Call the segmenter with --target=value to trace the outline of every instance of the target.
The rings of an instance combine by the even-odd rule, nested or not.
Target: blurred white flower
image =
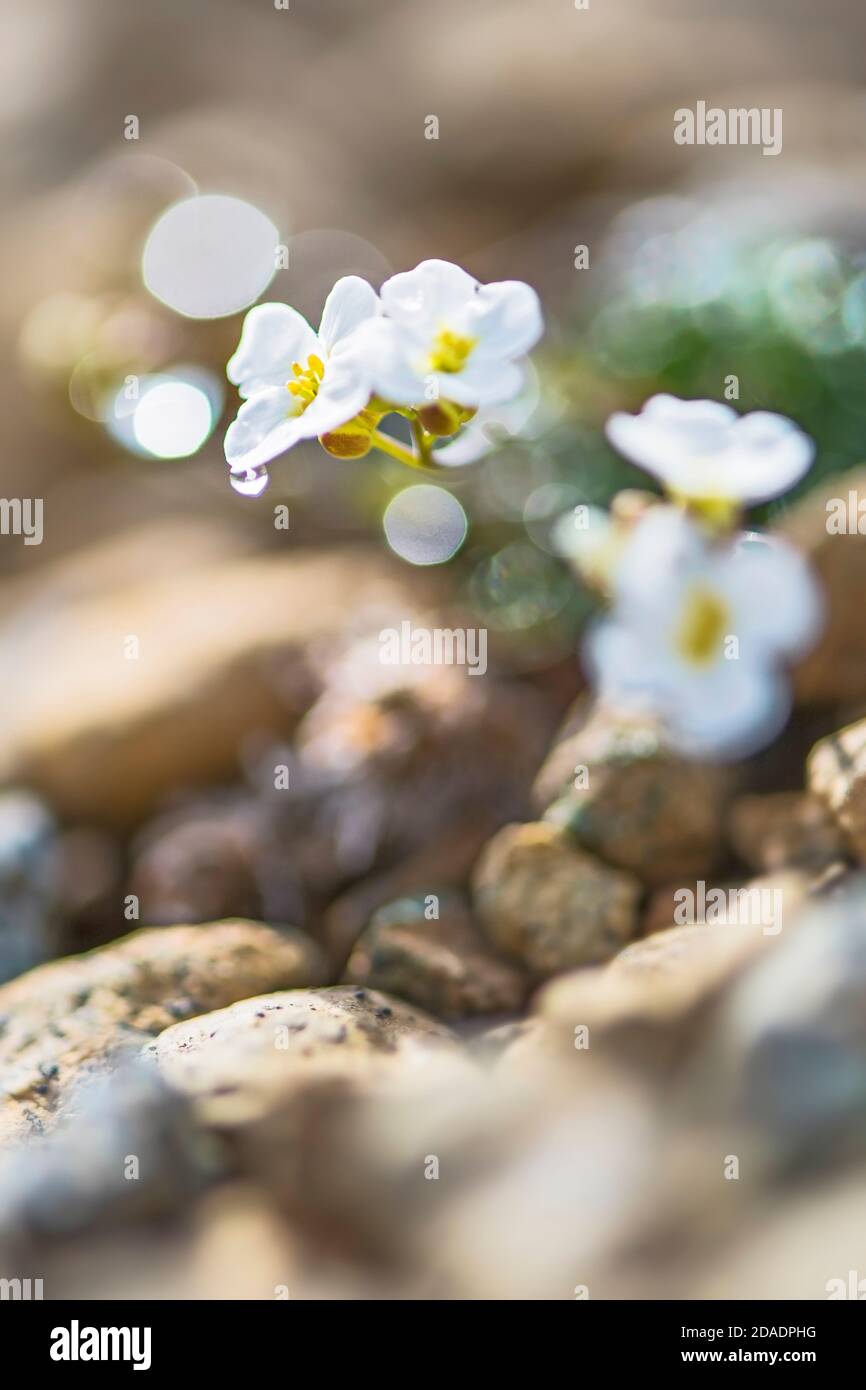
[[[254,307],[246,316],[238,349],[228,364],[227,375],[246,399],[225,436],[225,455],[239,491],[260,492],[267,481],[263,466],[301,440],[323,436],[348,422],[366,406],[370,395],[369,361],[358,348],[357,329],[382,311],[373,287],[359,277],[351,276],[337,280],[326,301],[318,334],[294,308],[274,302]]]
[[[820,629],[821,605],[816,583],[800,554],[778,540],[748,536],[734,544],[711,543],[686,515],[670,507],[656,507],[638,522],[621,554],[614,582],[614,605],[610,615],[598,621],[587,634],[585,653],[601,697],[610,703],[641,708],[660,717],[683,751],[694,756],[721,757],[741,756],[763,746],[779,732],[790,710],[790,694],[782,667],[809,647]]]
[[[730,406],[709,400],[685,401],[663,393],[648,400],[638,415],[616,412],[607,422],[607,438],[621,454],[659,479],[669,493],[685,500],[755,505],[777,496],[793,487],[811,467],[815,451],[813,441],[786,417],[760,410],[740,417]]]
[[[627,540],[628,530],[613,520],[609,512],[596,506],[582,506],[561,516],[554,527],[553,539],[556,552],[566,560],[583,581],[607,593],[612,586],[618,563]]]
[[[402,406],[420,406],[440,398],[470,408],[511,400],[520,392],[525,377],[519,360],[535,345],[544,330],[541,309],[535,290],[519,280],[482,285],[460,267],[442,260],[427,260],[409,272],[397,274],[384,283],[380,292],[385,316],[365,332],[377,395]]]

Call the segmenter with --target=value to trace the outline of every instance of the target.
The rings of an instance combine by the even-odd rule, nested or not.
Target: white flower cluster
[[[647,506],[630,525],[592,510],[584,533],[560,527],[560,538],[577,567],[597,582],[601,576],[611,602],[610,611],[591,626],[585,641],[585,660],[602,699],[614,706],[640,709],[659,717],[676,743],[689,755],[717,758],[743,756],[766,744],[779,732],[790,712],[790,689],[784,668],[813,643],[820,629],[822,605],[815,581],[801,554],[780,540],[735,529],[740,508],[775,497],[798,482],[814,460],[813,443],[789,420],[761,411],[740,418],[731,408],[711,401],[683,401],[661,395],[650,400],[639,415],[615,414],[608,423],[608,437],[620,451],[663,483],[672,502]]]
[[[482,430],[485,410],[520,399],[526,381],[524,358],[540,337],[544,327],[538,297],[528,285],[515,281],[482,285],[455,264],[431,259],[385,282],[378,295],[366,281],[352,275],[338,280],[327,298],[317,333],[294,308],[272,302],[253,308],[246,316],[238,348],[228,365],[227,374],[245,400],[225,437],[225,454],[236,489],[255,496],[267,485],[267,464],[301,440],[318,438],[327,451],[342,458],[359,458],[375,447],[415,467],[436,464],[435,444],[472,421],[475,435],[465,444],[463,436],[443,448],[459,451],[442,462],[468,462],[486,446]],[[411,451],[377,428],[383,417],[396,410],[411,421],[415,448]]]

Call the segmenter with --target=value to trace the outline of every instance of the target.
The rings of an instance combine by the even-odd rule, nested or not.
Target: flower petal
[[[434,457],[438,463],[448,466],[462,466],[481,458],[508,440],[523,437],[539,405],[540,389],[538,374],[528,359],[521,365],[525,380],[520,391],[512,400],[482,406],[456,437],[434,450]]]
[[[319,332],[319,337],[327,352],[331,352],[339,341],[353,332],[363,323],[381,313],[381,303],[371,285],[359,276],[346,276],[336,281],[325,302]]]
[[[501,359],[477,357],[473,352],[462,371],[447,373],[432,373],[423,379],[427,388],[426,398],[430,399],[429,388],[434,381],[439,398],[449,400],[464,406],[480,406],[512,401],[522,390],[524,383],[524,372],[519,364]]]
[[[661,480],[672,491],[694,498],[727,498],[750,506],[779,495],[794,486],[810,467],[814,457],[814,443],[790,419],[768,412],[753,412],[741,417],[727,405],[712,401],[682,401],[666,394],[650,398],[639,415],[616,412],[607,423],[607,439],[626,457]]]
[[[225,438],[225,456],[230,465],[241,459],[260,444],[281,423],[289,416],[293,399],[284,387],[263,390],[247,400],[241,406],[235,419],[228,428]]]
[[[479,282],[455,264],[436,259],[422,261],[414,270],[397,274],[382,284],[380,295],[385,313],[420,337],[427,337],[430,329],[437,328],[443,324],[453,326],[480,288]]]
[[[640,630],[612,616],[593,620],[585,630],[582,647],[583,663],[602,701],[611,705],[648,712],[657,711],[664,686],[664,668],[657,643],[651,650]]]
[[[295,398],[283,387],[261,391],[244,403],[226,433],[224,446],[226,459],[234,473],[244,473],[268,462],[306,435],[303,429],[304,415],[297,414]]]
[[[417,342],[392,320],[378,318],[364,323],[352,337],[352,347],[367,363],[372,390],[384,400],[396,405],[415,406],[425,403],[425,389],[428,384],[420,365],[423,361]]]
[[[292,363],[296,361],[306,362],[308,356],[318,350],[318,337],[303,316],[289,306],[281,303],[268,303],[254,307],[245,317],[239,347],[227,365],[227,376],[239,389],[241,396],[248,397],[267,387],[285,386],[291,375]]]
[[[729,556],[720,575],[720,582],[726,593],[734,616],[734,630],[739,639],[741,655],[756,663],[769,663],[784,658],[790,661],[808,650],[820,634],[824,608],[818,584],[804,557],[790,545],[774,537],[757,536],[739,543]]]
[[[465,332],[478,340],[474,353],[508,359],[524,355],[537,343],[543,332],[543,319],[540,302],[536,293],[529,285],[519,281],[504,281],[481,286],[471,303],[465,322]]]
[[[786,680],[766,666],[721,659],[705,671],[697,671],[683,663],[666,658],[654,630],[609,618],[591,625],[584,642],[584,660],[602,698],[610,705],[653,715],[663,723],[672,741],[688,756],[726,760],[746,756],[769,743],[781,730],[790,712],[791,695]]]
[[[768,744],[780,733],[789,715],[792,701],[788,684],[777,672],[742,661],[723,661],[710,675],[675,682],[669,690],[665,716],[667,724],[682,750],[690,756],[728,760],[745,757]]]
[[[706,562],[707,547],[704,535],[688,516],[672,505],[652,506],[635,526],[624,546],[616,573],[614,589],[620,610],[641,620],[646,613],[655,624],[660,617],[673,614],[679,606],[679,597],[685,579]]]
[[[712,401],[683,401],[669,395],[661,394],[649,399],[638,416],[616,411],[607,421],[606,435],[616,449],[632,462],[663,478],[670,467],[700,456],[714,455],[723,447],[730,430],[739,417],[731,407]]]
[[[788,491],[799,482],[812,465],[815,455],[815,443],[793,421],[777,414],[755,411],[740,418],[732,436],[730,456],[726,466],[736,495],[748,505],[755,505]]]
[[[368,365],[354,343],[354,338],[342,340],[328,358],[322,383],[315,399],[303,414],[307,437],[317,437],[337,428],[358,414],[368,403],[371,392]]]

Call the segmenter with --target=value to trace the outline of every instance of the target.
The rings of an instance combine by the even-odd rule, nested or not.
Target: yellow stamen
[[[438,334],[434,341],[429,360],[430,370],[435,372],[452,373],[459,372],[464,366],[475,345],[478,340],[455,333],[447,329],[443,329]]]
[[[730,614],[727,606],[721,597],[711,589],[696,585],[691,590],[684,605],[676,636],[676,646],[682,657],[691,665],[704,666],[711,664],[727,631]]]
[[[317,396],[320,384],[325,372],[324,362],[315,354],[310,354],[305,368],[298,362],[292,363],[292,371],[297,380],[290,380],[286,383],[288,391],[300,402],[300,412],[306,409]]]

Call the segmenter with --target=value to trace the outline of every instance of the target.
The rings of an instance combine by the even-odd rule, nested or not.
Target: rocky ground
[[[412,575],[361,547],[261,557],[203,551],[166,585],[141,582],[127,546],[126,576],[67,560],[60,615],[30,589],[27,640],[11,607],[0,640],[21,678],[0,749],[7,784],[0,809],[0,1274],[44,1278],[46,1296],[365,1299],[820,1298],[863,1259],[858,1234],[866,1209],[866,876],[866,626],[852,573],[865,562],[862,538],[826,538],[822,498],[802,502],[785,519],[824,576],[830,616],[823,648],[800,673],[800,703],[782,740],[763,756],[726,770],[684,762],[654,728],[592,705],[576,673],[514,674],[500,654],[482,680],[456,668],[398,670],[378,664],[376,633],[396,615],[454,617],[445,582]],[[703,926],[678,924],[683,889],[705,904],[722,888],[726,907]],[[56,662],[71,678],[55,684],[35,657],[64,633]],[[125,664],[120,643],[131,631],[141,638],[141,657]]]

